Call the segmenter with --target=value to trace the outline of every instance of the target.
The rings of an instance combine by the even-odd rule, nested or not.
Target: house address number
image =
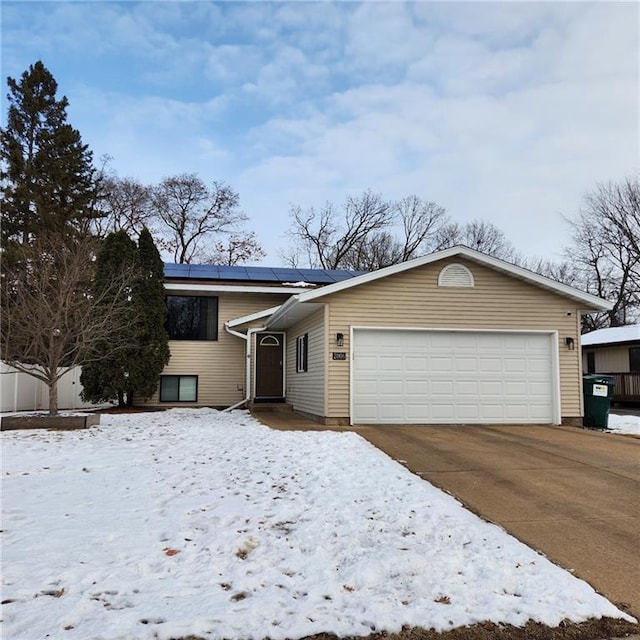
[[[344,361],[347,359],[346,356],[346,352],[332,352],[332,359],[335,360],[340,360]]]

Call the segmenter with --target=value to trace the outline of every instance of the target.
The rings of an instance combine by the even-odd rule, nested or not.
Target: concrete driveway
[[[488,520],[499,524],[513,535],[586,581],[613,602],[640,618],[640,439],[568,427],[524,426],[362,426],[351,429],[428,481],[454,495],[469,508]],[[269,426],[282,429],[320,429],[324,428],[293,414],[259,414],[259,418]]]

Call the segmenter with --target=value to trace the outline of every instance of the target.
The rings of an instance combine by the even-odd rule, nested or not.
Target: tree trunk
[[[58,397],[57,380],[56,380],[48,384],[49,396],[49,415],[54,416],[58,414]]]
[[[118,390],[118,407],[123,407],[125,406],[124,393],[122,390]]]

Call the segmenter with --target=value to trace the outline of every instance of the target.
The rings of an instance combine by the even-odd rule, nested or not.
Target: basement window
[[[198,380],[198,376],[194,375],[162,375],[160,378],[160,402],[197,402]]]

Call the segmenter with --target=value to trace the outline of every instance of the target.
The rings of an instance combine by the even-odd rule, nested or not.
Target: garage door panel
[[[552,340],[549,334],[521,334],[506,332],[467,332],[416,330],[375,330],[357,329],[353,335],[353,381],[352,418],[355,422],[384,423],[430,423],[553,422],[554,389],[553,380]]]
[[[471,373],[476,374],[479,370],[479,365],[477,357],[457,356],[455,359],[455,371],[462,373]]]
[[[399,397],[403,395],[404,387],[402,380],[396,380],[392,381],[388,380],[380,381],[380,382],[377,386],[377,395],[383,396]]]
[[[528,386],[527,381],[524,380],[520,381],[508,381],[504,383],[504,391],[506,395],[511,396],[526,396],[528,392]]]
[[[428,422],[431,414],[431,406],[427,404],[417,404],[413,405],[407,405],[405,408],[405,416],[404,421],[411,422]]]
[[[403,371],[403,359],[401,356],[387,355],[380,355],[378,367],[386,371]]]
[[[495,373],[501,373],[503,367],[502,360],[498,357],[480,357],[479,362],[479,367],[480,373],[484,373],[488,374]]]
[[[468,422],[466,421],[475,422],[480,418],[480,414],[479,407],[477,403],[473,404],[465,404],[457,403],[457,416],[461,422]]]
[[[530,357],[527,361],[527,371],[530,373],[537,373],[543,375],[547,375],[549,367],[549,363],[548,358],[540,357]]]
[[[452,357],[444,357],[434,356],[429,359],[429,371],[436,373],[440,372],[445,373],[449,373],[453,371],[454,367],[453,365],[454,361]]]
[[[499,380],[480,380],[479,383],[480,395],[483,396],[490,397],[491,396],[502,397],[503,393],[503,382]]]
[[[431,394],[435,397],[445,395],[453,395],[454,391],[454,382],[450,380],[431,380],[430,384]]]
[[[405,393],[409,396],[415,396],[421,399],[429,393],[429,382],[425,380],[407,380],[404,387]]]
[[[456,420],[455,411],[455,405],[452,403],[448,404],[440,403],[435,403],[431,405],[431,414],[432,418],[436,421],[450,422]]]
[[[527,362],[525,358],[521,357],[505,357],[503,361],[504,365],[503,370],[507,373],[523,373],[527,371]]]
[[[428,358],[425,356],[420,357],[414,356],[406,356],[404,359],[404,366],[406,371],[409,372],[415,371],[420,372],[424,372],[428,370]]]
[[[479,398],[479,382],[476,380],[462,380],[456,382],[455,387],[455,391],[457,396],[471,396],[476,399]]]

